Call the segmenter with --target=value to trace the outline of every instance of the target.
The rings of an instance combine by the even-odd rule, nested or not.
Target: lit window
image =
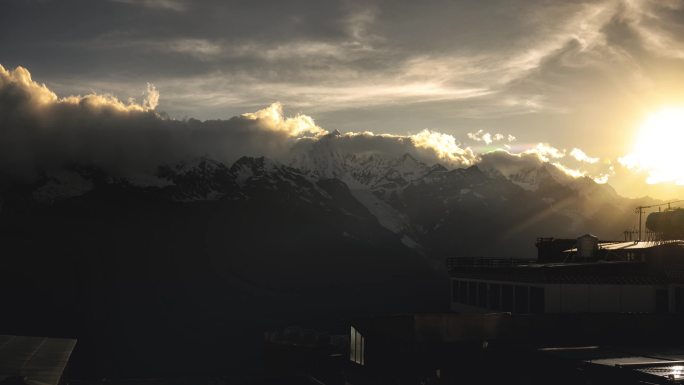
[[[350,336],[350,355],[349,357],[350,361],[354,362],[361,365],[365,365],[365,341],[363,336],[351,325]]]

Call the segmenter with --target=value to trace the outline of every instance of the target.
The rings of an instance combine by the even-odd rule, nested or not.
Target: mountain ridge
[[[101,378],[114,375],[132,377],[151,370],[166,374],[179,367],[201,371],[246,363],[263,337],[263,331],[309,319],[339,319],[448,309],[449,286],[444,259],[457,256],[534,257],[534,240],[540,236],[573,237],[590,231],[603,238],[619,235],[638,201],[616,198],[592,180],[578,180],[567,186],[549,177],[536,190],[528,190],[501,175],[493,175],[476,166],[449,170],[442,166],[421,164],[413,155],[381,160],[373,154],[339,156],[338,160],[346,164],[326,163],[324,170],[339,170],[339,175],[321,174],[262,157],[242,157],[229,166],[205,157],[160,167],[155,177],[117,178],[93,168],[71,168],[66,175],[50,175],[32,184],[4,186],[0,195],[0,243],[5,257],[0,300],[11,310],[3,316],[7,330],[19,333],[78,335],[80,350],[75,353],[76,371]],[[170,334],[180,341],[177,349],[167,349]],[[102,361],[85,352],[99,352]],[[50,323],[43,322],[45,313],[52,315]],[[236,346],[232,354],[223,347]]]
[[[339,151],[323,138],[307,151],[282,162],[263,157],[242,157],[229,166],[206,157],[198,158],[172,165],[162,165],[146,187],[139,179],[113,178],[89,168],[79,168],[46,177],[32,188],[31,196],[38,205],[49,205],[64,199],[76,199],[103,184],[124,184],[171,201],[188,203],[192,202],[228,200],[246,200],[255,195],[286,193],[295,196],[298,201],[317,204],[332,210],[337,204],[326,189],[321,187],[321,182],[343,184],[351,196],[375,218],[381,226],[393,233],[408,247],[426,254],[446,255],[448,246],[466,253],[480,253],[476,246],[459,247],[460,241],[455,243],[436,238],[451,238],[446,234],[436,236],[451,227],[455,238],[496,236],[495,230],[510,234],[513,229],[535,217],[541,226],[531,226],[525,233],[529,245],[536,236],[558,236],[569,237],[584,232],[593,232],[608,238],[617,238],[619,223],[607,223],[611,220],[624,221],[636,201],[621,197],[608,185],[601,185],[586,177],[571,178],[550,163],[539,162],[536,167],[478,165],[450,170],[438,163],[429,166],[408,153],[395,157],[374,153],[355,154]],[[480,234],[471,230],[493,221],[500,223],[489,230],[482,228]],[[597,213],[613,212],[606,218],[597,220]],[[531,234],[532,229],[539,229],[540,234]],[[489,252],[502,251],[503,246]],[[558,234],[548,233],[555,228]],[[521,212],[520,205],[528,209]]]

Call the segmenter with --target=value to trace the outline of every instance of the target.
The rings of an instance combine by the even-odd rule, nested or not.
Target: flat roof
[[[476,280],[489,280],[511,282],[562,284],[624,284],[647,285],[660,285],[674,280],[662,274],[655,273],[645,268],[645,262],[637,261],[596,261],[592,262],[585,262],[537,263],[523,264],[508,266],[459,266],[451,268],[449,272],[451,279]]]
[[[647,347],[639,346],[619,346],[557,347],[550,347],[538,349],[542,353],[566,360],[581,362],[585,364],[625,371],[632,371],[640,375],[646,380],[650,378],[658,383],[684,383],[684,347],[676,346],[651,346]]]
[[[669,240],[667,241],[634,241],[612,242],[599,242],[598,245],[600,250],[607,250],[611,251],[620,250],[638,250],[651,249],[664,246],[676,245],[680,246],[684,245],[684,240]],[[573,249],[564,250],[564,252],[577,252],[577,248],[571,248]]]
[[[77,339],[36,337],[5,335],[0,335],[0,382],[9,377],[23,377],[29,385],[58,385],[77,341]]]

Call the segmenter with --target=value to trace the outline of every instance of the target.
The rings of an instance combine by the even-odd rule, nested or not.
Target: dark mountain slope
[[[274,167],[261,159],[244,158],[230,169],[219,170],[226,182],[208,186],[188,176],[176,185],[162,188],[139,188],[123,181],[98,184],[87,194],[46,205],[8,200],[0,215],[0,243],[5,261],[0,299],[9,309],[3,319],[3,332],[78,336],[79,342],[72,369],[77,375],[108,376],[144,376],[248,370],[257,360],[263,330],[304,321],[339,319],[375,314],[434,309],[442,306],[449,291],[425,258],[404,247],[397,236],[379,226],[376,219],[352,197],[345,185],[336,180],[311,181],[294,170]],[[198,196],[191,186],[199,186],[203,194],[212,191],[221,198],[214,200],[187,200]],[[246,167],[253,171],[250,177],[238,178],[240,169]]]

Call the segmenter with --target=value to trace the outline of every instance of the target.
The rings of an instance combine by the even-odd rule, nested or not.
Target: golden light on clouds
[[[641,125],[631,153],[619,159],[620,163],[631,169],[646,172],[648,176],[646,181],[648,184],[673,183],[679,185],[684,185],[684,106],[664,108],[649,115]]]

